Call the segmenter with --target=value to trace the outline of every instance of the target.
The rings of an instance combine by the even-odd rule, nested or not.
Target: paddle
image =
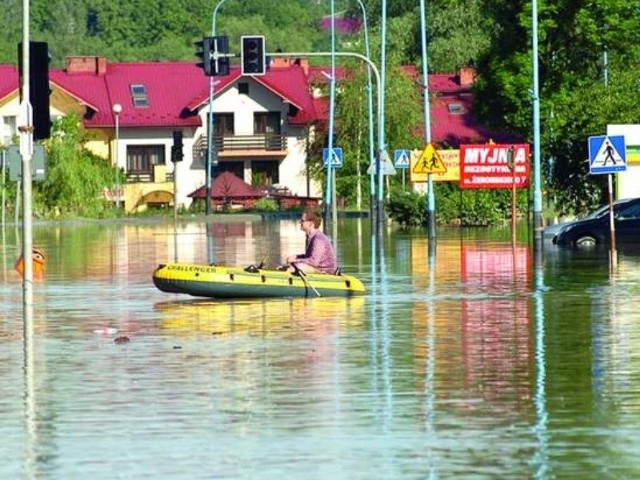
[[[313,286],[304,272],[294,263],[290,264],[292,265],[295,271],[301,278],[306,287],[311,289],[318,297],[322,296],[318,290]]]
[[[266,263],[269,259],[269,255],[267,254],[265,254],[257,268],[259,269],[263,269],[266,264]]]

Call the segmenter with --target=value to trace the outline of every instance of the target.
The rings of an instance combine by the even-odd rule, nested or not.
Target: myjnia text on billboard
[[[472,144],[460,146],[460,188],[512,188],[515,184],[515,188],[527,188],[529,184],[530,171],[529,144]]]

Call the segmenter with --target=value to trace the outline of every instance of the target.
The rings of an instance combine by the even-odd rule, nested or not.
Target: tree
[[[91,153],[84,148],[85,139],[77,116],[72,114],[54,121],[51,138],[46,143],[48,159],[46,181],[34,185],[34,214],[41,216],[84,217],[95,218],[113,214],[110,205],[104,201],[103,191],[117,183],[116,178],[119,172],[107,164],[105,160]]]
[[[637,85],[626,71],[637,69],[637,60],[640,56],[640,32],[636,5],[624,0],[551,0],[540,6],[538,18],[539,32],[539,63],[541,126],[542,138],[541,153],[549,187],[555,190],[563,206],[579,211],[586,209],[601,201],[603,187],[601,178],[587,174],[587,136],[605,133],[607,124],[638,118],[640,110],[630,99],[637,97]],[[479,80],[476,85],[477,114],[487,124],[497,129],[517,132],[532,142],[532,104],[529,92],[532,84],[531,37],[531,3],[527,1],[485,0],[485,11],[491,18],[495,33],[491,47],[478,63]],[[610,80],[608,86],[604,86],[602,57],[606,50],[609,59],[608,74]]]

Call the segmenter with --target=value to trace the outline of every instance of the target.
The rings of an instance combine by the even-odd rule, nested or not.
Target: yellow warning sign
[[[460,169],[459,150],[452,150],[443,149],[439,150],[436,150],[446,169],[446,173],[439,173],[432,175],[432,180],[437,182],[441,181],[458,182],[460,179]],[[422,156],[423,150],[412,150],[410,158],[410,166],[409,170],[410,174],[410,181],[416,183],[427,182],[429,175],[425,173],[415,173],[414,170],[418,165],[419,160]]]
[[[413,168],[412,171],[417,174],[425,174],[446,173],[447,169],[432,143],[429,143],[425,148],[417,162]]]

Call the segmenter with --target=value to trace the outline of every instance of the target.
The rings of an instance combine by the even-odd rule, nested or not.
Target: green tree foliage
[[[336,191],[338,196],[346,198],[349,205],[355,205],[359,184],[364,206],[368,204],[370,179],[366,172],[372,160],[369,156],[369,138],[367,74],[367,67],[363,61],[348,62],[348,72],[344,81],[338,83],[337,93],[335,145],[343,149],[343,167],[336,172]],[[388,41],[390,53],[387,57],[387,69],[385,95],[385,141],[388,151],[392,152],[394,148],[406,148],[420,145],[419,135],[421,116],[421,98],[412,71],[403,70],[401,66],[403,58],[400,54],[412,40],[411,32],[404,27],[401,19],[393,19],[388,26]],[[374,154],[377,155],[379,142],[378,137],[378,93],[374,76],[372,80],[374,116]],[[379,50],[379,43],[372,42],[372,51],[376,54]],[[324,175],[324,170],[316,170],[317,174]]]
[[[116,61],[196,60],[194,42],[211,33],[213,8],[220,2],[207,2],[203,0],[131,0],[116,2],[109,0],[30,0],[31,36],[34,40],[47,41],[52,59],[52,67],[61,68],[67,55],[100,55]],[[269,50],[281,48],[285,51],[309,51],[326,50],[329,43],[326,32],[320,29],[320,19],[329,13],[327,2],[310,2],[306,0],[285,0],[277,2],[266,2],[262,0],[230,0],[220,4],[217,16],[217,34],[229,35],[232,51],[239,51],[239,35],[262,34],[267,36]],[[17,44],[22,38],[22,0],[5,0],[0,11],[0,21],[3,26],[3,34],[0,38],[0,63],[17,63]]]
[[[111,187],[124,179],[116,179],[116,170],[108,165],[105,160],[84,149],[84,140],[78,117],[69,115],[53,122],[52,136],[47,142],[47,173],[45,182],[34,184],[34,215],[50,217],[85,217],[96,218],[114,215],[110,205],[106,203],[103,197],[103,189]]]
[[[607,124],[635,122],[640,115],[640,105],[634,100],[638,94],[635,72],[640,56],[640,34],[637,2],[621,0],[553,0],[539,3],[538,27],[539,65],[542,143],[540,152],[546,175],[547,188],[564,208],[578,212],[585,210],[602,201],[603,178],[588,174],[587,136],[605,134]],[[532,142],[532,101],[529,93],[532,86],[531,34],[532,21],[530,1],[485,0],[485,12],[495,26],[491,47],[479,63],[479,80],[476,86],[477,112],[485,123],[498,129],[519,132],[527,141]],[[605,50],[609,61],[607,68],[608,85],[604,83],[603,57]]]

